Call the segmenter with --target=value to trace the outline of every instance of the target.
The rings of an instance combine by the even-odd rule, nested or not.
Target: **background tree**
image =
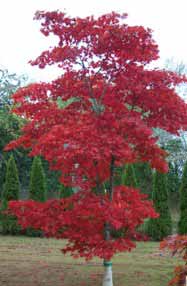
[[[20,172],[20,176],[21,182],[27,177],[26,170],[30,169],[24,165],[30,160],[27,158],[27,152],[21,150],[11,151],[10,154],[6,154],[6,152],[3,152],[3,149],[8,142],[17,138],[20,134],[20,130],[22,126],[26,123],[24,122],[23,118],[18,117],[16,114],[10,113],[11,108],[13,107],[13,103],[11,97],[12,94],[19,88],[23,86],[27,83],[27,77],[22,75],[18,76],[17,74],[13,74],[9,73],[6,69],[4,70],[0,69],[0,135],[1,133],[0,142],[0,174],[1,172],[0,181],[0,194],[3,189],[3,184],[5,179],[6,169],[6,162],[11,154],[13,154],[18,164],[18,168]]]
[[[24,217],[29,223],[46,230],[46,234],[68,239],[70,244],[62,250],[88,259],[97,256],[103,258],[106,271],[104,279],[104,285],[112,285],[111,268],[111,258],[118,251],[129,250],[136,245],[132,242],[137,235],[137,226],[143,223],[144,219],[150,217],[156,217],[149,201],[145,201],[144,197],[135,189],[123,186],[114,187],[115,169],[136,162],[147,162],[152,167],[163,172],[167,172],[167,165],[165,161],[166,152],[160,148],[153,133],[153,128],[160,128],[176,135],[178,130],[187,128],[187,107],[184,101],[178,97],[175,86],[186,81],[186,78],[165,70],[151,69],[149,64],[154,60],[158,59],[158,47],[152,38],[151,31],[140,26],[129,27],[125,22],[126,14],[120,15],[114,12],[97,18],[91,17],[81,18],[67,17],[63,12],[36,12],[36,18],[42,22],[41,32],[46,36],[53,34],[58,37],[59,43],[49,50],[43,52],[32,64],[44,68],[48,65],[57,65],[61,68],[60,77],[50,83],[35,83],[21,89],[13,95],[16,106],[15,112],[28,120],[21,137],[8,145],[7,150],[14,147],[21,146],[32,149],[30,155],[34,156],[41,155],[50,163],[51,168],[62,172],[60,180],[65,186],[78,187],[80,191],[69,198],[53,202],[54,206],[49,202],[42,204],[35,202],[24,202],[23,204],[32,208],[33,214]],[[111,237],[111,230],[113,229],[126,229],[124,237],[116,240]],[[105,194],[102,193],[104,183],[108,184]],[[22,202],[12,204],[19,207]],[[36,219],[35,215],[43,217],[43,219]],[[93,188],[97,189],[96,194],[92,193]]]
[[[42,162],[40,157],[34,157],[31,169],[30,179],[29,190],[29,199],[42,202],[46,201],[47,197],[46,182],[46,180],[42,164]]]
[[[12,200],[17,200],[19,199],[20,187],[18,172],[15,161],[13,156],[11,156],[8,161],[7,163],[7,167],[6,176],[4,187],[1,200],[1,211],[7,210],[8,202]],[[18,234],[20,231],[20,226],[18,226],[16,218],[10,215],[8,215],[1,213],[1,221],[2,233],[5,234]]]
[[[59,187],[59,198],[62,199],[60,198],[65,198],[70,197],[74,193],[71,187],[66,186],[66,187],[62,184],[60,184]]]
[[[169,198],[170,203],[172,206],[172,208],[177,207],[178,209],[179,193],[179,189],[181,182],[181,176],[180,178],[181,169],[179,174],[179,168],[177,164],[178,163],[173,163],[169,162],[169,170],[167,176],[167,187]]]
[[[181,234],[187,234],[187,161],[184,167],[182,179],[180,189],[179,191],[180,195],[180,216],[178,224],[178,233]]]
[[[150,199],[152,196],[152,181],[153,177],[152,174],[152,170],[149,164],[147,163],[139,162],[135,164],[134,163],[134,168],[135,174],[137,181],[138,187],[141,191],[143,193],[148,195]]]
[[[124,169],[122,171],[121,179],[121,183],[120,185],[130,186],[136,188],[138,187],[137,181],[134,168],[133,164],[126,164]]]
[[[17,89],[26,84],[27,80],[28,80],[27,76],[23,75],[19,76],[15,73],[11,73],[6,69],[0,69],[0,108],[6,109],[5,108],[9,109],[12,104],[12,100],[10,96],[14,93],[15,93]]]
[[[160,240],[172,233],[172,223],[171,216],[168,203],[167,181],[167,179],[166,174],[158,173],[160,172],[156,172],[154,173],[153,184],[153,189],[152,198],[154,205],[155,210],[159,213],[159,217],[155,219],[150,219],[148,223],[148,234],[155,240]]]
[[[44,170],[42,164],[41,158],[39,157],[34,157],[31,168],[30,178],[29,189],[29,199],[34,200],[34,201],[45,202],[47,198],[46,180]],[[35,237],[42,236],[42,232],[39,230],[35,230],[32,228],[27,228],[25,232],[26,235]]]

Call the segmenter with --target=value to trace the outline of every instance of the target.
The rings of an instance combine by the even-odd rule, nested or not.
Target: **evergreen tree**
[[[169,171],[167,175],[167,186],[169,193],[178,193],[178,192],[180,185],[180,180],[178,172],[178,167],[175,163],[171,163],[170,161],[169,166]]]
[[[121,184],[124,185],[133,187],[137,188],[138,184],[137,183],[135,172],[133,164],[127,164],[122,172],[121,180]]]
[[[153,189],[152,198],[155,210],[159,213],[159,217],[155,219],[150,219],[148,222],[147,229],[148,235],[153,238],[152,239],[156,240],[160,240],[172,233],[172,222],[169,208],[168,203],[167,182],[166,174],[158,173],[160,172],[155,172],[153,176]]]
[[[29,198],[33,200],[42,202],[46,201],[47,197],[46,180],[46,179],[44,171],[42,164],[41,158],[39,157],[34,157],[31,168],[30,180],[29,189]],[[42,236],[42,231],[38,230],[35,230],[31,228],[28,228],[25,233],[29,236],[39,237]]]
[[[40,157],[34,157],[33,163],[32,164],[30,177],[29,194],[29,198],[33,200],[42,202],[46,201],[47,197],[46,184],[46,180],[42,164]]]
[[[141,163],[143,162],[134,164],[135,178],[136,176],[138,187],[141,191],[141,192],[147,194],[151,199],[152,194],[152,190],[153,180],[152,171],[148,163]]]
[[[183,173],[181,185],[179,190],[180,196],[180,217],[178,225],[178,233],[181,234],[187,234],[187,163],[186,161],[183,171]]]
[[[64,186],[63,184],[60,184],[59,189],[59,198],[64,198],[69,197],[74,193],[71,187]]]
[[[19,200],[20,186],[17,167],[14,159],[13,155],[11,155],[7,163],[7,169],[6,171],[5,182],[2,195],[2,199],[1,210],[3,211],[7,209],[8,203],[11,200]],[[12,216],[1,213],[1,219],[2,233],[5,234],[18,234],[20,230],[20,228],[17,223],[16,219]]]

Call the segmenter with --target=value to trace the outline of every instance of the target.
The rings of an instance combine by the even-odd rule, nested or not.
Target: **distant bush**
[[[187,234],[187,161],[184,167],[181,185],[179,190],[180,196],[180,218],[178,224],[178,233],[181,234]]]
[[[59,198],[64,198],[69,197],[74,193],[72,188],[68,186],[64,186],[63,184],[60,184],[59,189]]]
[[[29,191],[29,199],[42,202],[46,201],[47,197],[46,180],[46,179],[41,159],[38,157],[34,157],[33,162],[31,168],[30,178]]]
[[[45,202],[47,198],[46,178],[40,157],[34,157],[33,162],[31,168],[30,178],[29,191],[29,199],[35,200],[36,201]],[[28,228],[26,231],[26,235],[34,237],[39,237],[43,236],[42,232],[38,230],[35,230],[31,228]]]
[[[10,234],[15,235],[20,233],[21,229],[21,228],[17,223],[17,221],[15,217],[8,215],[3,212],[6,211],[6,210],[8,206],[8,202],[11,200],[19,200],[20,186],[17,167],[14,159],[13,154],[9,159],[7,165],[6,175],[5,179],[5,183],[3,188],[1,206],[1,230],[2,234]]]
[[[153,179],[153,189],[152,198],[156,212],[160,215],[158,218],[149,220],[146,226],[147,228],[147,234],[154,240],[159,241],[163,239],[165,237],[171,234],[172,230],[172,222],[169,208],[168,199],[168,194],[166,186],[167,186],[167,181],[166,174],[158,173],[160,172],[155,172]]]

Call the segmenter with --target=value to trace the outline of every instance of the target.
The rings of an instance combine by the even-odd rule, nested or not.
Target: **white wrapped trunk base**
[[[104,262],[104,273],[103,282],[102,286],[113,286],[112,270],[112,263],[110,262]]]

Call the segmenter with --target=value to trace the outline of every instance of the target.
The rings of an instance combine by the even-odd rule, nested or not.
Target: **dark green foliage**
[[[63,184],[60,184],[59,189],[59,198],[64,198],[69,197],[74,193],[71,187],[64,186]]]
[[[129,186],[137,188],[138,186],[135,173],[134,168],[135,167],[131,164],[127,164],[123,170],[122,169],[121,181],[121,185]]]
[[[1,211],[3,211],[7,209],[8,203],[10,200],[18,200],[19,198],[20,186],[19,181],[18,172],[15,161],[13,156],[11,156],[8,161],[7,166],[5,182],[3,191],[2,196],[2,198]],[[15,218],[9,215],[4,214],[1,212],[1,223],[2,233],[5,234],[18,234],[21,230],[17,223]]]
[[[45,174],[43,169],[42,162],[40,157],[34,157],[31,169],[30,179],[29,190],[29,199],[35,200],[36,201],[45,202],[47,198],[46,181]],[[35,230],[31,228],[28,228],[25,233],[28,236],[36,237],[40,237],[43,236],[41,231],[39,230]]]
[[[42,165],[44,169],[44,171],[46,175],[47,194],[47,198],[57,198],[58,196],[59,182],[59,178],[61,175],[60,171],[54,171],[49,168],[49,163],[45,160],[42,159]]]
[[[20,185],[19,181],[18,172],[15,161],[13,156],[12,155],[8,161],[7,166],[6,176],[3,193],[2,201],[18,200],[19,198]]]
[[[167,184],[168,192],[170,193],[174,193],[178,192],[180,185],[180,180],[178,172],[178,166],[175,164],[170,162],[169,165],[169,170],[167,176]]]
[[[155,172],[153,178],[153,189],[152,198],[154,206],[156,212],[160,214],[159,218],[149,220],[147,226],[147,231],[149,236],[154,240],[160,241],[161,240],[165,237],[171,234],[172,230],[172,224],[170,212],[168,204],[167,180],[166,175],[167,174],[162,174],[158,172]]]
[[[178,233],[181,234],[187,234],[187,162],[186,162],[184,167],[183,172],[182,180],[179,192],[180,194],[180,217],[178,225]]]
[[[133,165],[134,167],[135,175],[137,182],[138,188],[140,189],[142,193],[147,194],[151,199],[152,193],[152,186],[153,182],[152,170],[149,165],[148,163],[137,163]]]
[[[10,113],[12,105],[12,101],[11,96],[17,89],[26,84],[27,80],[26,76],[19,76],[15,74],[9,74],[8,70],[4,70],[0,69],[0,136],[1,134],[0,141],[0,175],[1,173],[0,180],[0,192],[2,197],[3,185],[5,180],[6,168],[6,163],[8,159],[10,154],[14,154],[14,158],[15,158],[17,163],[21,161],[19,154],[23,152],[17,150],[9,152],[9,154],[3,152],[3,148],[12,140],[16,139],[20,133],[20,127],[23,126],[24,119],[19,117],[14,114]],[[27,167],[19,173],[24,176],[28,169]],[[21,170],[18,168],[19,172]]]
[[[30,177],[29,192],[29,199],[42,202],[46,201],[46,183],[45,176],[41,160],[39,157],[34,157],[33,163],[32,164]]]

